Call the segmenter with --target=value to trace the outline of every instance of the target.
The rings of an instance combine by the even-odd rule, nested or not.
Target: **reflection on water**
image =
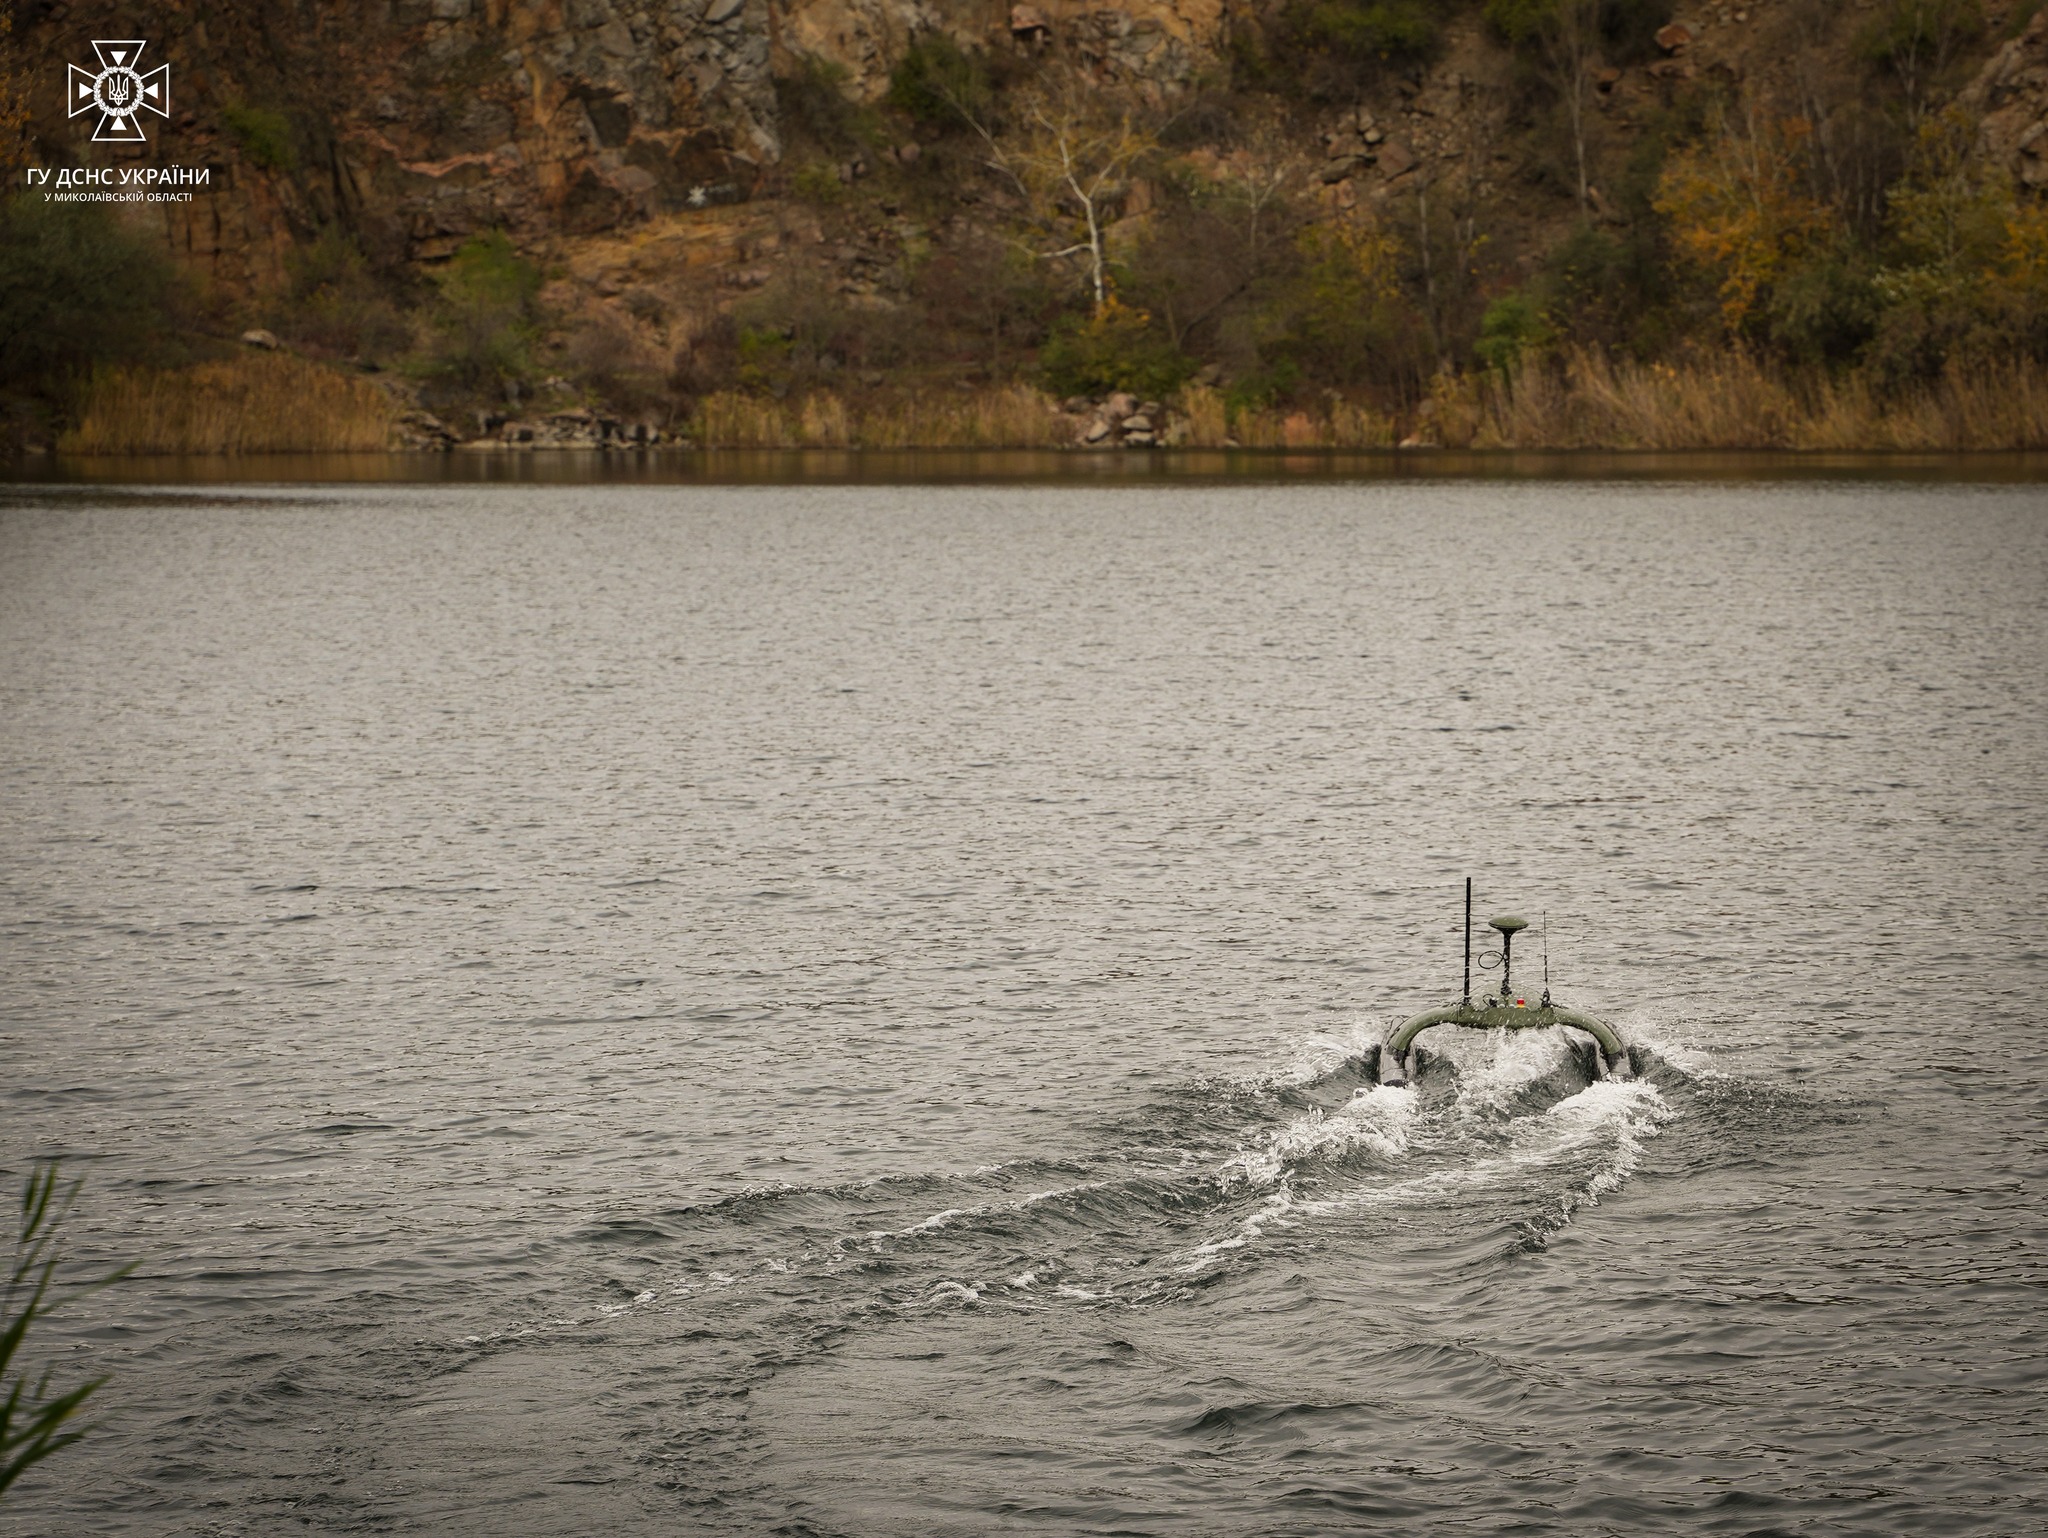
[[[2022,483],[2048,479],[2048,453],[1906,454],[1775,452],[1125,450],[1098,452],[1021,449],[937,450],[652,450],[625,452],[527,451],[27,459],[0,474],[17,481],[152,484],[191,482],[381,482],[563,484],[930,484],[934,483],[1360,480],[1681,480],[1770,481],[1821,479]]]

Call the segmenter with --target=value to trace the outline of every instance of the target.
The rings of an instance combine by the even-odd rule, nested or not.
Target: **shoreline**
[[[592,449],[523,447],[496,452],[433,450],[263,452],[199,455],[104,455],[26,454],[0,467],[0,484],[27,489],[36,486],[409,483],[457,486],[575,484],[716,485],[1285,483],[1303,481],[1695,481],[1702,482],[1847,481],[2016,484],[2048,483],[2048,450],[2029,450],[1281,448],[716,448],[648,447]]]

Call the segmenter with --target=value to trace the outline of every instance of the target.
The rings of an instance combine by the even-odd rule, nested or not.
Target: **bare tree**
[[[1157,148],[1157,137],[1142,124],[1133,103],[1113,101],[1099,86],[1069,70],[1050,73],[1019,98],[1019,108],[1008,124],[998,124],[951,79],[937,75],[923,84],[983,141],[987,165],[1009,181],[1023,200],[1027,218],[1040,235],[1062,243],[1046,250],[1043,237],[1028,247],[1036,259],[1054,261],[1082,255],[1095,308],[1099,311],[1109,300],[1106,230],[1111,213],[1127,194],[1129,178],[1137,163]]]
[[[1488,9],[1513,42],[1532,48],[1564,107],[1573,142],[1579,207],[1589,206],[1587,115],[1588,94],[1599,53],[1599,0],[1511,0],[1505,5]]]
[[[1929,93],[1951,67],[1964,46],[1982,34],[1984,23],[1978,0],[1889,0],[1865,31],[1861,44],[1867,55],[1888,65],[1899,81],[1905,96],[1908,124],[1917,127],[1925,114]]]
[[[1067,76],[1036,89],[1025,98],[1015,131],[1001,135],[984,134],[993,166],[1007,176],[1022,193],[1034,224],[1063,245],[1035,253],[1047,261],[1082,256],[1094,306],[1099,311],[1109,300],[1105,236],[1111,213],[1128,192],[1129,178],[1138,162],[1157,148],[1157,138],[1142,125],[1132,104],[1108,101],[1106,94],[1077,77]]]
[[[1597,57],[1599,0],[1557,0],[1538,36],[1564,104],[1572,135],[1576,167],[1576,189],[1579,206],[1584,209],[1589,203],[1586,121],[1588,96]]]

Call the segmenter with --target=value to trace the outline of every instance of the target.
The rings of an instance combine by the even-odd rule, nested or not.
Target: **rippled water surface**
[[[64,1378],[107,1372],[100,1429],[9,1492],[0,1533],[581,1535],[2034,1534],[2048,1527],[2044,1178],[2048,496],[2031,486],[1313,483],[1094,487],[399,486],[0,490],[0,1167],[61,1151],[86,1182],[71,1230],[80,1264],[141,1263],[41,1338]],[[1459,881],[1473,874],[1483,910],[1528,914],[1517,974],[1534,980],[1544,918],[1556,992],[1634,1036],[1645,1075],[1594,1083],[1561,1037],[1439,1032],[1415,1088],[1372,1088],[1360,1056],[1392,1021],[1457,994]]]

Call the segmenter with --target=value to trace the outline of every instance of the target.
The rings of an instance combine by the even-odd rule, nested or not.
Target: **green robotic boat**
[[[1451,1025],[1487,1030],[1562,1027],[1580,1032],[1593,1039],[1593,1077],[1626,1080],[1635,1074],[1629,1047],[1613,1026],[1593,1016],[1555,1004],[1548,987],[1547,953],[1543,990],[1535,1003],[1515,989],[1512,978],[1512,948],[1514,936],[1530,926],[1521,916],[1505,915],[1487,921],[1500,936],[1500,947],[1481,956],[1481,969],[1499,969],[1500,987],[1474,1002],[1472,986],[1472,883],[1468,877],[1465,886],[1464,984],[1460,1003],[1413,1016],[1396,1027],[1372,1054],[1371,1070],[1380,1084],[1392,1087],[1407,1085],[1418,1074],[1416,1039],[1434,1026]]]

